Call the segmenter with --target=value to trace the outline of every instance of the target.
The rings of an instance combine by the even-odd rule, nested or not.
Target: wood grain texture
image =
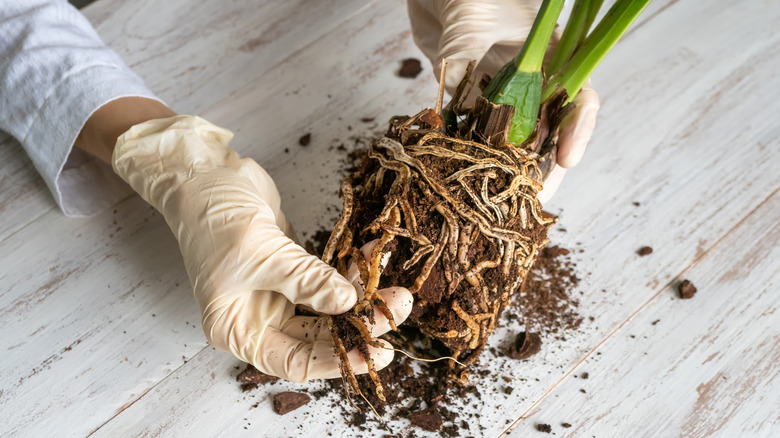
[[[481,381],[482,400],[463,400],[482,415],[471,433],[495,437],[546,394],[568,381],[566,377],[589,352],[610,346],[630,318],[640,319],[668,290],[666,285],[692,265],[727,263],[719,250],[732,229],[767,208],[767,196],[780,186],[779,103],[771,91],[780,85],[777,75],[780,10],[753,1],[717,2],[703,21],[698,1],[656,1],[593,78],[603,102],[597,132],[581,165],[570,173],[548,210],[563,211],[562,227],[552,236],[555,242],[585,250],[578,260],[583,276],[581,309],[595,320],[561,339],[548,338],[541,354],[521,363],[486,355],[480,366],[513,379],[514,393],[505,395],[502,383]],[[53,209],[43,185],[13,195],[12,171],[34,182],[36,177],[17,148],[1,165],[0,247],[0,330],[10,335],[0,339],[0,419],[0,435],[46,436],[66,430],[72,436],[168,436],[173,435],[360,436],[322,399],[281,418],[272,412],[268,396],[278,391],[319,386],[282,383],[244,395],[233,380],[237,359],[206,346],[176,244],[161,218],[136,197],[123,201],[113,210],[86,220],[69,220]],[[436,86],[429,67],[414,81],[394,77],[399,59],[421,55],[412,44],[404,2],[305,2],[282,2],[135,2],[100,0],[85,9],[101,34],[153,88],[179,110],[195,112],[236,132],[233,148],[259,161],[275,179],[287,214],[299,230],[309,234],[332,223],[337,214],[340,149],[384,130],[383,121],[396,114],[412,113],[435,102]],[[714,387],[712,402],[695,421],[705,430],[731,409],[749,425],[760,406],[744,408],[721,402],[723,392],[748,384],[738,380],[731,386]],[[668,361],[634,363],[644,376],[665,372],[698,387],[715,377],[665,369]],[[522,327],[512,324],[498,329],[490,345],[500,345]],[[709,365],[735,371],[732,355],[715,355]],[[750,355],[766,367],[763,377],[777,371],[761,348]],[[709,318],[685,326],[693,338],[706,334]],[[712,352],[728,346],[732,337],[712,336]],[[626,376],[604,372],[601,378],[620,388]],[[655,254],[641,259],[633,253],[642,245],[653,245]],[[749,275],[729,282],[735,290],[753,281]],[[312,132],[311,145],[302,149],[296,139]],[[408,431],[408,422],[390,423],[394,431]],[[776,257],[760,261],[777,272]],[[678,349],[687,347],[670,336],[668,342]],[[375,117],[375,123],[360,123],[362,117]],[[26,197],[36,200],[24,211]]]
[[[0,219],[0,241],[21,229],[33,220],[48,211],[53,210],[56,206],[44,182],[35,169],[31,161],[24,153],[20,144],[8,135],[0,131]]]
[[[571,374],[524,417],[507,436],[524,437],[534,433],[536,424],[550,423],[558,436],[673,436],[696,437],[775,437],[780,427],[780,328],[777,312],[780,305],[780,265],[780,223],[776,220],[780,206],[780,190],[775,192],[703,257],[681,274],[680,278],[692,279],[699,290],[691,300],[680,300],[674,287],[664,288],[636,317],[616,332],[597,350],[576,367]],[[571,424],[571,428],[560,427],[563,422]]]

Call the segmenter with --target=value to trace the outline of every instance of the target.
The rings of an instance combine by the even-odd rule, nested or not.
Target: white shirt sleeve
[[[117,54],[105,45],[85,17],[64,0],[0,0],[0,129],[9,133],[20,142],[50,189],[62,211],[69,216],[88,216],[110,206],[132,192],[115,174],[109,166],[77,149],[72,151],[75,140],[88,118],[101,106],[120,97],[138,96],[159,100],[125,64]]]

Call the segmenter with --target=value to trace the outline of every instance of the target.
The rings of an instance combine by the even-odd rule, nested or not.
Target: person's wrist
[[[106,163],[110,163],[117,138],[133,126],[150,120],[175,116],[175,112],[159,101],[142,97],[125,97],[111,101],[95,111],[85,124],[75,142],[75,146],[95,156]]]

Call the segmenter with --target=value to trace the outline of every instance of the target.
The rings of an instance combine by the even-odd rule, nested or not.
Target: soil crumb
[[[653,251],[652,247],[646,246],[642,246],[637,252],[638,255],[643,257],[653,253]]]
[[[298,143],[300,146],[305,147],[309,145],[311,140],[311,133],[307,133],[299,138]]]
[[[419,411],[413,412],[409,414],[409,420],[415,425],[423,429],[430,431],[437,431],[441,429],[443,425],[442,417],[434,405],[430,407]]]
[[[413,58],[409,58],[402,60],[402,64],[400,69],[398,75],[403,78],[415,78],[419,75],[422,70],[421,63],[419,59]]]
[[[520,332],[517,336],[514,342],[508,347],[506,354],[513,359],[520,360],[526,359],[540,352],[541,350],[542,342],[540,336],[536,333],[532,333]]]
[[[689,299],[693,297],[697,291],[697,289],[692,282],[686,279],[681,282],[678,286],[678,290],[680,298],[685,299]]]
[[[552,427],[548,424],[537,424],[536,427],[537,431],[547,433],[551,433],[552,431]]]
[[[286,391],[276,394],[273,399],[273,407],[275,412],[280,415],[284,415],[303,406],[311,401],[311,397],[304,393]]]

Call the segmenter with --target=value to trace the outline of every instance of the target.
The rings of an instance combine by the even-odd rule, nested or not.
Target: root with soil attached
[[[349,313],[330,317],[331,331],[341,363],[346,390],[362,396],[346,353],[356,347],[365,360],[379,400],[385,401],[382,385],[367,347],[385,348],[369,334],[366,322],[373,322],[374,305],[395,326],[392,315],[377,291],[381,287],[400,286],[407,287],[415,297],[414,307],[407,323],[446,348],[456,363],[464,367],[474,362],[486,344],[502,310],[522,284],[536,257],[547,242],[547,232],[556,220],[543,213],[537,195],[555,157],[555,133],[562,115],[563,93],[543,107],[535,134],[520,148],[504,142],[508,122],[506,105],[494,105],[480,98],[474,109],[463,110],[458,103],[469,80],[470,67],[456,94],[452,110],[465,121],[459,132],[445,133],[444,120],[435,110],[427,109],[413,116],[396,116],[391,119],[388,133],[372,145],[357,171],[343,180],[340,192],[344,203],[341,215],[326,246],[322,260],[335,266],[345,276],[350,262],[356,263],[365,292],[364,297]],[[367,262],[359,248],[373,239],[378,241]],[[453,369],[453,376],[468,375]]]

